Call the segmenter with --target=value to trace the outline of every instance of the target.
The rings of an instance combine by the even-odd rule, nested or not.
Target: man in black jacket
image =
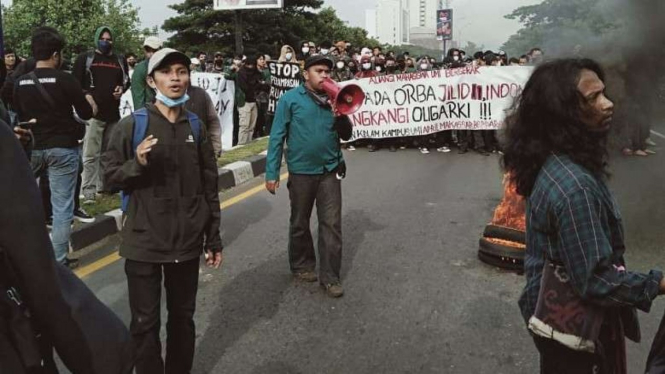
[[[222,261],[222,244],[220,236],[220,204],[217,186],[217,167],[212,145],[204,126],[199,126],[197,135],[184,105],[189,98],[186,92],[190,82],[189,57],[168,47],[157,52],[151,57],[148,68],[148,84],[156,90],[156,103],[146,105],[147,129],[143,140],[132,139],[137,116],[129,116],[120,121],[113,131],[108,147],[102,158],[105,182],[109,189],[131,194],[124,219],[120,255],[126,258],[125,269],[128,278],[129,298],[132,320],[130,328],[137,352],[137,373],[189,373],[193,362],[195,343],[194,315],[198,285],[199,259],[204,249],[208,265],[218,269]],[[160,336],[160,303],[162,275],[164,273],[168,315],[166,360],[162,360]]]
[[[253,56],[249,56],[238,74],[237,83],[239,87],[245,95],[245,105],[238,108],[239,118],[239,129],[238,144],[240,145],[248,143],[252,141],[255,126],[257,121],[258,113],[258,109],[256,101],[256,96],[259,92],[262,84],[261,82],[263,77],[261,73],[257,69],[256,65],[257,57]]]
[[[99,109],[97,114],[88,122],[83,147],[83,171],[82,192],[84,196],[84,204],[94,203],[97,193],[105,191],[102,181],[102,172],[100,168],[100,158],[106,144],[111,127],[115,125],[120,118],[120,99],[123,93],[128,87],[128,81],[127,68],[124,59],[113,53],[113,33],[109,27],[104,26],[98,28],[95,34],[95,49],[81,54],[77,57],[73,69],[72,74],[80,83],[86,93],[91,93]]]
[[[72,105],[81,118],[88,119],[93,116],[92,98],[84,95],[80,85],[71,75],[59,70],[62,60],[61,52],[65,42],[58,32],[51,28],[44,27],[36,30],[32,38],[32,53],[37,61],[35,70],[19,78],[16,83],[14,105],[21,122],[36,121],[32,127],[35,143],[31,156],[31,165],[36,177],[49,177],[53,215],[52,239],[57,261],[66,264],[74,209],[75,189],[79,167],[79,151],[78,140],[82,138],[84,127],[73,118]]]

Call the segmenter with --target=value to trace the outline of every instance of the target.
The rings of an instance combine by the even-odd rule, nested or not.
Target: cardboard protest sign
[[[268,64],[271,75],[269,100],[268,105],[268,113],[274,115],[279,98],[287,91],[300,85],[301,81],[300,76],[301,68],[298,63],[294,63],[270,61]]]

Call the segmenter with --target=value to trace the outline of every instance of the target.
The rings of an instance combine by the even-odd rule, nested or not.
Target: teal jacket
[[[330,109],[319,106],[307,93],[306,88],[302,85],[285,93],[278,102],[269,140],[266,170],[266,180],[279,180],[279,173],[285,140],[287,145],[286,158],[289,173],[296,174],[316,175],[331,172],[342,162],[343,158],[340,148],[338,135],[334,127],[334,117]]]

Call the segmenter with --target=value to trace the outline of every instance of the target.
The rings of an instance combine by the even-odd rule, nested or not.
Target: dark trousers
[[[327,173],[320,175],[290,174],[287,183],[291,204],[291,211],[288,249],[291,272],[313,271],[316,266],[316,259],[310,227],[310,220],[313,207],[316,202],[318,222],[319,281],[323,284],[339,282],[342,254],[342,240],[341,217],[342,200],[341,191],[341,181],[337,179],[335,173]]]
[[[534,341],[540,354],[540,362],[541,374],[608,374],[625,373],[625,342],[622,334],[618,337],[611,328],[604,326],[601,330],[599,339],[600,343],[599,353],[591,353],[578,351],[568,348],[554,340],[538,337],[534,337]],[[623,358],[618,356],[623,354]]]
[[[126,260],[125,267],[128,282],[129,300],[132,317],[130,329],[136,354],[136,374],[189,374],[193,363],[195,344],[195,327],[193,317],[195,310],[198,285],[199,258],[181,263],[150,263]],[[163,273],[168,319],[166,327],[167,334],[166,360],[162,360],[162,347],[160,339],[161,323],[160,319],[162,282]]]

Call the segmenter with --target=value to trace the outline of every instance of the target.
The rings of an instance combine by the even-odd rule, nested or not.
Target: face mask
[[[309,53],[309,48],[302,48],[302,52],[305,54]]]
[[[382,71],[382,67],[380,66],[376,66],[376,70],[377,72],[381,72]]]
[[[169,98],[161,93],[158,89],[155,89],[156,93],[156,100],[157,100],[161,101],[164,105],[170,108],[171,108],[184,105],[190,98],[188,94],[187,93],[178,99],[173,99]]]
[[[327,55],[329,52],[329,50],[327,49],[321,49],[321,54],[323,55]]]
[[[112,43],[109,41],[103,40],[99,40],[98,43],[98,48],[103,54],[107,54],[110,52],[111,52],[112,47]]]
[[[290,61],[291,60],[293,55],[291,54],[293,53],[286,53],[286,55],[285,56],[287,61]]]
[[[338,62],[336,65],[338,69],[341,69],[339,70],[343,69],[345,64],[343,63],[345,62]]]
[[[420,66],[422,70],[426,70],[428,67],[428,65],[426,64],[421,64]]]
[[[460,60],[459,59],[459,57],[460,56],[457,55],[453,56],[453,60],[456,61]]]
[[[363,69],[365,70],[369,70],[371,67],[371,63],[365,63],[363,64],[362,65]]]

